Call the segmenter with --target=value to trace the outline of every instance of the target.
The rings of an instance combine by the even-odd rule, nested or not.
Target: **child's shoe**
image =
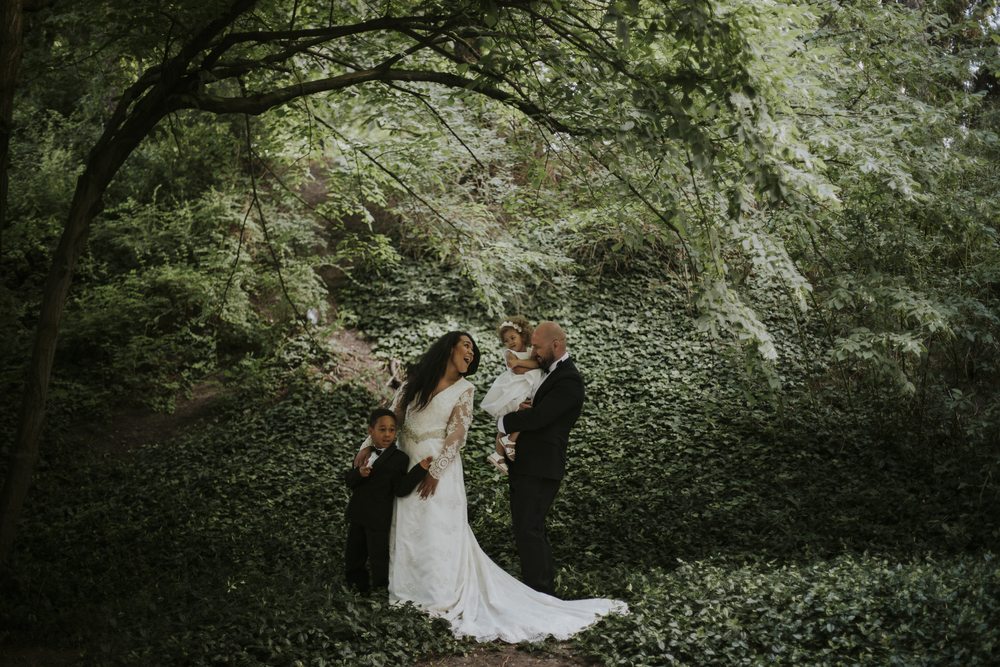
[[[504,448],[507,458],[511,460],[511,461],[515,460],[515,441],[510,440],[508,436],[504,435],[500,440],[500,442]]]
[[[502,473],[505,475],[509,474],[506,462],[502,456],[498,452],[494,452],[488,457],[488,461]]]

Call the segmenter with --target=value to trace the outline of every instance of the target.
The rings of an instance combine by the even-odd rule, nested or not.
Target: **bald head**
[[[565,347],[566,339],[566,334],[560,325],[554,322],[548,321],[540,324],[535,328],[534,333],[540,337],[539,340],[548,343],[555,341],[560,341]],[[535,340],[534,334],[531,341]]]
[[[536,327],[532,335],[532,356],[539,363],[539,367],[546,368],[566,352],[566,335],[561,326],[553,322],[543,322]]]

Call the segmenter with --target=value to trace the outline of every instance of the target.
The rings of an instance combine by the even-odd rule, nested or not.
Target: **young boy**
[[[389,534],[393,511],[393,497],[408,495],[423,478],[433,457],[428,457],[408,471],[409,457],[395,447],[396,423],[394,412],[380,407],[370,414],[368,433],[375,451],[363,466],[354,468],[346,474],[346,484],[352,491],[346,513],[349,522],[346,549],[346,577],[349,585],[360,592],[369,591],[369,577],[365,565],[368,560],[372,573],[372,585],[377,589],[387,590],[389,581]]]

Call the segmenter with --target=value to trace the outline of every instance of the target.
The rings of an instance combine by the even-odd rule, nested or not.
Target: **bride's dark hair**
[[[469,338],[473,346],[473,359],[463,376],[468,377],[477,371],[480,361],[480,351],[473,337],[466,332],[455,331],[442,335],[421,358],[418,362],[408,369],[406,381],[406,390],[403,396],[402,407],[404,414],[411,402],[415,401],[416,410],[423,409],[428,404],[435,389],[445,373],[448,361],[454,348],[458,345],[462,336]]]

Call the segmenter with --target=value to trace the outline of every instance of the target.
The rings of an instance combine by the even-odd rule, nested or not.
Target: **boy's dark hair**
[[[388,416],[392,418],[395,423],[396,417],[393,411],[386,408],[377,408],[370,414],[368,422],[369,428],[373,428],[379,419],[384,416]]]

